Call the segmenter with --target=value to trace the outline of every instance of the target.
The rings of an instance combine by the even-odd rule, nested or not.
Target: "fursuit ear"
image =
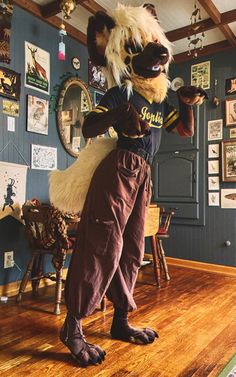
[[[106,66],[105,49],[106,48],[110,33],[110,30],[115,27],[115,21],[107,14],[99,10],[95,15],[89,18],[87,30],[87,43],[89,55],[91,60],[93,64],[101,66]]]
[[[156,18],[157,21],[158,19],[155,7],[153,4],[149,3],[146,3],[142,6],[145,8]]]

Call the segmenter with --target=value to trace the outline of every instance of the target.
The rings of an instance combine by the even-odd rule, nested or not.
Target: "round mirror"
[[[85,117],[92,109],[92,100],[88,89],[81,79],[75,77],[71,77],[63,82],[59,95],[57,107],[57,123],[59,135],[62,143],[67,152],[73,157],[77,157],[82,149],[87,146],[91,139],[85,139],[82,134],[82,125]]]

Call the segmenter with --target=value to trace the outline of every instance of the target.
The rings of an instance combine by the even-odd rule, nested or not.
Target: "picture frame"
[[[208,206],[219,206],[220,202],[219,204],[219,192],[209,192],[208,195]]]
[[[208,163],[208,174],[219,174],[219,160],[209,160]]]
[[[226,79],[225,84],[225,95],[229,95],[236,94],[236,76],[234,77],[233,77]]]
[[[232,188],[230,189],[221,189],[221,208],[236,209],[236,189]]]
[[[3,114],[4,114],[15,117],[19,117],[19,110],[20,106],[19,102],[6,99],[3,99],[2,106],[2,110]]]
[[[223,137],[223,119],[216,119],[218,120],[214,120],[208,121],[208,141],[217,140],[221,140]]]
[[[104,93],[98,91],[94,91],[94,106],[96,107],[98,105],[102,98],[104,94]]]
[[[230,138],[236,138],[236,127],[234,128],[230,128]]]
[[[222,181],[227,182],[236,182],[236,140],[226,140],[222,142]]]
[[[0,96],[6,97],[6,98],[18,101],[20,98],[21,78],[21,74],[14,71],[4,67],[0,67],[0,83],[1,81],[0,90]]]
[[[46,100],[32,95],[28,95],[27,98],[27,131],[45,135],[48,135],[48,119],[49,105],[49,101]]]
[[[219,190],[219,176],[209,176],[208,179],[208,190],[210,191]]]
[[[236,98],[230,98],[225,100],[225,106],[226,122],[226,126],[236,125]]]
[[[93,65],[93,64],[89,58],[88,60],[88,84],[91,86],[104,92],[108,89],[107,82],[107,81],[102,71],[101,67]]]
[[[208,158],[219,158],[219,153],[220,149],[219,146],[221,145],[217,144],[209,144],[208,147]]]
[[[209,89],[210,87],[210,61],[206,61],[198,64],[191,65],[191,85],[197,86],[201,86],[204,89]]]
[[[46,146],[32,144],[31,147],[31,167],[32,169],[45,170],[56,170],[57,168],[57,148]]]

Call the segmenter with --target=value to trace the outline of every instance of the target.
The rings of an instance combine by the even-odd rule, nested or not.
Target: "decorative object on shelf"
[[[236,209],[236,189],[232,188],[230,189],[221,189],[221,208],[223,208]]]
[[[77,57],[72,57],[71,62],[72,66],[75,70],[79,70],[81,65],[80,62],[79,58]]]
[[[44,93],[49,94],[50,88],[50,54],[46,51],[36,46],[29,42],[25,41],[25,86],[30,88]]]
[[[0,57],[0,62],[1,62],[9,64],[10,62],[10,44],[11,26],[11,22],[13,11],[13,1],[11,0],[1,0],[0,5],[0,38],[1,42]]]
[[[30,95],[28,95],[27,121],[27,131],[33,132],[41,134],[48,135],[48,101],[44,99],[40,98]]]
[[[200,9],[197,5],[197,1],[195,0],[194,7],[194,9],[192,13],[190,18],[191,24],[189,29],[188,44],[188,54],[189,56],[193,55],[194,58],[197,58],[198,54],[198,50],[202,50],[203,48],[203,40],[205,36],[205,35],[204,31],[201,31],[201,24],[200,26],[199,22],[201,19],[201,14]]]
[[[208,205],[211,206],[219,206],[219,192],[208,192]]]
[[[216,120],[208,121],[208,139],[209,141],[214,140],[221,140],[223,137],[223,121],[222,119],[218,119]]]
[[[65,19],[69,19],[71,18],[71,14],[76,8],[76,1],[74,0],[61,0],[60,3],[60,8],[63,14],[63,18]]]
[[[100,90],[105,91],[107,90],[107,82],[105,77],[100,67],[98,66],[93,65],[93,64],[89,58],[88,63],[88,84],[93,87]]]
[[[220,99],[216,96],[217,80],[218,79],[215,79],[214,84],[214,95],[212,99],[212,104],[214,107],[218,107],[220,103]]]
[[[236,141],[230,140],[225,140],[227,141],[222,141],[222,181],[227,182],[236,182]]]
[[[177,91],[180,87],[184,86],[184,81],[181,77],[178,77],[174,78],[171,82],[171,86],[170,86],[173,91]]]
[[[198,64],[192,65],[191,66],[191,85],[195,86],[199,86],[203,88],[205,90],[210,88],[210,61],[206,61]]]
[[[10,99],[17,100],[21,99],[20,98],[20,74],[14,71],[4,67],[0,67],[0,96],[6,97]]]
[[[231,77],[233,78],[226,79],[225,84],[225,95],[229,95],[236,94],[236,77]]]
[[[236,98],[228,98],[230,99],[226,99],[225,103],[226,105],[226,126],[236,125]]]

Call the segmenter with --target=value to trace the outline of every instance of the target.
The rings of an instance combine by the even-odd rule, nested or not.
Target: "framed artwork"
[[[219,144],[209,144],[208,147],[208,158],[219,158]]]
[[[0,67],[0,96],[6,97],[10,99],[17,100],[21,99],[20,98],[20,84],[21,86],[20,74],[14,71],[4,67]]]
[[[228,141],[222,141],[222,181],[229,182],[236,182],[236,141],[230,140],[226,140]]]
[[[236,94],[236,77],[231,77],[233,78],[226,79],[225,84],[225,94],[227,95]]]
[[[230,138],[236,138],[236,128],[231,128],[230,131]]]
[[[105,77],[100,67],[98,66],[93,65],[90,59],[88,61],[88,84],[93,87],[102,91],[106,91],[108,87],[107,86],[107,82]]]
[[[236,189],[221,189],[221,208],[223,208],[236,209]]]
[[[40,98],[30,95],[28,95],[27,121],[27,131],[33,132],[41,134],[48,135],[48,101],[44,99]]]
[[[208,190],[210,191],[219,190],[219,176],[209,176],[208,179]]]
[[[219,206],[219,192],[212,192],[208,193],[208,205],[211,206]]]
[[[223,137],[223,120],[221,119],[216,120],[208,121],[208,139],[209,141],[214,140],[221,140]]]
[[[46,51],[36,46],[29,42],[25,41],[25,86],[39,91],[44,93],[49,94],[50,88],[50,54]]]
[[[3,99],[3,108],[2,112],[5,114],[10,116],[19,117],[19,102]]]
[[[232,99],[226,99],[226,126],[236,125],[236,98]]]
[[[32,169],[45,170],[53,170],[57,169],[57,148],[50,147],[46,146],[32,144],[31,147],[31,167]]]
[[[96,107],[98,105],[102,98],[104,94],[105,93],[97,92],[99,91],[94,91],[94,106]]]
[[[207,61],[197,64],[191,66],[191,85],[197,86],[201,86],[204,89],[209,89],[210,87],[210,61]]]
[[[208,162],[208,174],[219,174],[219,160],[211,160],[209,161]]]

